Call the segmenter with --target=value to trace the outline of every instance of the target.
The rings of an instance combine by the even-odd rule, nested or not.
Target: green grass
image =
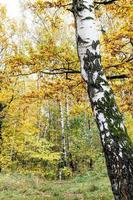
[[[33,175],[9,174],[1,174],[0,177],[0,200],[113,200],[109,182],[107,177],[106,172],[103,171],[99,173],[95,171],[90,171],[84,176],[79,176],[70,180],[60,181],[48,181],[42,178]]]

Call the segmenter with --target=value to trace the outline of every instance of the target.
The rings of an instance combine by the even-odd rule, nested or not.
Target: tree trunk
[[[133,200],[133,147],[127,133],[126,129],[124,125],[123,120],[115,101],[113,93],[109,86],[101,65],[101,58],[99,50],[99,41],[96,26],[96,22],[95,18],[93,0],[73,0],[73,11],[75,20],[78,52],[79,57],[81,65],[81,74],[87,85],[88,93],[93,111],[96,119],[97,125],[99,129],[101,141],[105,155],[108,173],[111,183],[112,189],[114,196],[115,200]]]
[[[62,150],[62,158],[63,164],[65,167],[67,163],[67,159],[66,144],[65,129],[64,118],[64,112],[62,103],[60,101],[60,110],[61,124],[61,136]]]
[[[66,120],[66,143],[67,153],[67,157],[69,157],[69,153],[70,139],[70,128],[69,113],[69,105],[68,96],[66,96],[65,99],[65,106]]]
[[[3,140],[2,135],[2,125],[4,117],[4,115],[2,113],[3,109],[7,106],[5,105],[3,105],[0,101],[0,156],[2,152],[2,144]],[[0,173],[2,171],[1,162],[0,164]]]

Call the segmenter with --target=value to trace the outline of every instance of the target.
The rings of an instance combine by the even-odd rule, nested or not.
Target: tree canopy
[[[34,1],[26,1],[21,3],[23,14],[22,19],[18,22],[8,17],[6,9],[1,3],[0,8],[0,34],[1,80],[0,109],[1,113],[0,122],[0,131],[1,152],[0,161],[2,170],[17,170],[24,173],[31,172],[42,174],[47,177],[58,177],[61,169],[64,177],[72,176],[75,173],[82,173],[93,167],[93,163],[102,152],[96,127],[86,92],[86,88],[80,75],[80,68],[76,49],[75,34],[75,27],[71,7],[71,1],[64,0],[62,1],[58,0],[48,1],[36,0]],[[131,1],[129,0],[120,0],[106,5],[101,1],[95,2],[95,7],[101,43],[102,61],[107,78],[115,93],[117,102],[125,120],[130,138],[133,139],[133,129],[132,124],[133,120],[132,91],[132,63],[133,59],[132,50],[133,43],[132,24],[133,19]],[[66,158],[63,157],[66,150]],[[64,165],[64,159],[67,164]]]

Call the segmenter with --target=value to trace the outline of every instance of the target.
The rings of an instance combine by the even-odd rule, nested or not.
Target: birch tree
[[[67,157],[66,146],[66,142],[65,131],[64,116],[64,112],[62,102],[60,102],[60,113],[61,121],[60,119],[61,125],[61,136],[62,150],[62,157],[63,165],[66,166]]]
[[[93,0],[73,0],[73,6],[72,8],[75,20],[76,28],[76,33],[78,53],[80,61],[81,70],[81,74],[87,86],[87,89],[93,111],[99,131],[102,145],[105,156],[108,173],[111,183],[113,193],[116,200],[133,200],[133,147],[129,138],[127,134],[126,128],[124,125],[123,118],[116,104],[113,92],[109,85],[105,76],[103,70],[101,63],[101,59],[99,47],[99,40],[97,32],[96,22],[94,10]]]

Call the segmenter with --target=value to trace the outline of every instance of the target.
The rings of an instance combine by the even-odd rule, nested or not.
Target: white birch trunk
[[[61,134],[62,148],[62,157],[64,165],[65,167],[67,159],[66,144],[65,131],[64,116],[64,112],[62,102],[60,102],[60,109],[61,123]]]
[[[106,160],[107,167],[108,173],[111,183],[113,193],[116,200],[133,200],[133,147],[129,138],[127,134],[126,129],[124,125],[123,120],[115,101],[113,93],[109,86],[101,65],[101,60],[99,48],[99,41],[93,4],[93,0],[73,0],[73,11],[75,20],[78,52],[79,57],[81,66],[81,74],[87,85],[88,89],[88,93],[93,111],[99,130],[102,144]]]
[[[69,151],[70,137],[70,126],[69,113],[69,105],[68,96],[66,96],[66,106],[65,104],[66,108],[66,126],[67,130],[66,135],[66,141],[67,153],[68,155],[67,156],[69,157]]]

